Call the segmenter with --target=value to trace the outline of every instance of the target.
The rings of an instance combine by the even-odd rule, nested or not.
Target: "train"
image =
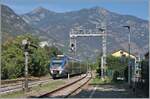
[[[49,69],[50,75],[51,75],[53,79],[64,77],[67,77],[69,73],[70,76],[82,74],[87,72],[87,68],[86,65],[85,65],[80,61],[77,59],[75,59],[71,57],[64,55],[57,55],[57,56],[52,58],[50,63],[49,65]]]

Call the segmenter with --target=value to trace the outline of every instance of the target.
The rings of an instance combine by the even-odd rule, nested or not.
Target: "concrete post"
[[[28,89],[28,52],[24,52],[25,54],[25,90],[27,93]]]

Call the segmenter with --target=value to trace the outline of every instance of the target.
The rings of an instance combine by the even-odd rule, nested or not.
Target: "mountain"
[[[77,24],[91,29],[95,29],[95,24],[99,22],[99,23],[103,22],[104,19],[107,20],[107,33],[110,34],[107,38],[107,47],[109,52],[111,52],[118,49],[123,49],[127,51],[128,49],[128,31],[122,28],[123,25],[129,25],[130,23],[131,29],[131,52],[133,53],[137,53],[142,54],[148,51],[148,21],[129,15],[122,15],[115,13],[112,12],[100,7],[92,7],[94,8],[86,9],[82,9],[78,11],[74,11],[63,13],[58,13],[51,11],[48,10],[44,8],[38,8],[30,12],[23,15],[22,16],[23,19],[30,24],[33,25],[41,30],[46,32],[46,34],[45,34],[47,37],[51,35],[52,36],[59,41],[59,42],[67,45],[69,42],[69,35],[70,29],[74,27]],[[91,55],[99,50],[101,46],[101,39],[97,37],[95,38],[83,38],[78,41],[80,44],[78,49],[84,51],[85,56],[90,50]],[[83,52],[80,51],[79,52],[82,56]],[[86,50],[88,49],[89,51]]]
[[[41,7],[38,8],[32,11],[26,15],[22,15],[24,16],[22,18],[28,23],[36,27],[40,27],[42,25],[43,27],[43,25],[48,23],[46,22],[50,19],[49,16],[53,17],[51,16],[55,15],[55,12],[53,12]]]
[[[33,33],[31,34],[40,36],[41,34],[39,33],[43,33],[38,29],[36,29],[22,19],[22,17],[16,14],[12,9],[5,5],[0,5],[1,9],[1,20],[2,18],[1,23],[2,23],[1,27],[1,30],[3,35],[2,36],[2,41],[6,41],[6,40],[10,38],[8,37],[13,37],[19,35],[27,33]]]
[[[27,32],[27,30],[31,29],[29,27],[21,17],[16,14],[15,13],[13,10],[8,7],[4,5],[1,5],[1,11],[2,15],[1,13],[2,17],[1,15],[2,19],[2,31],[7,33],[11,33],[13,35],[17,35],[18,34]]]
[[[77,25],[87,27],[85,28],[91,29],[95,29],[97,23],[100,23],[104,21],[104,19],[106,20],[107,32],[109,35],[107,38],[107,49],[108,53],[110,53],[114,51],[114,50],[123,49],[127,51],[128,49],[128,33],[127,29],[122,28],[123,25],[129,25],[130,23],[131,29],[131,53],[135,53],[144,54],[147,50],[148,52],[148,39],[149,35],[148,28],[148,21],[129,15],[123,15],[115,13],[100,7],[95,7],[87,9],[82,9],[77,11],[73,11],[61,13],[51,11],[42,7],[37,8],[29,12],[22,15],[18,15],[8,7],[2,7],[3,12],[2,13],[2,20],[3,18],[2,26],[2,30],[8,33],[13,35],[17,35],[28,32],[28,33],[32,33],[37,35],[41,38],[50,42],[52,42],[51,38],[60,45],[64,45],[61,47],[65,53],[68,53],[69,37],[69,33],[71,29],[72,28]],[[80,58],[91,57],[92,57],[93,60],[97,54],[101,52],[102,48],[101,47],[101,37],[90,37],[86,38],[78,38],[77,41],[77,54]],[[60,49],[60,46],[56,45],[59,47]],[[7,13],[10,12],[12,13]]]

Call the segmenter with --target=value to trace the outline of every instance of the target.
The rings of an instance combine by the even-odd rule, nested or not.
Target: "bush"
[[[96,84],[94,85],[104,84],[108,84],[112,82],[112,78],[108,77],[105,77],[103,82],[102,79],[98,76],[97,76],[91,80],[90,84],[94,84],[92,85]]]

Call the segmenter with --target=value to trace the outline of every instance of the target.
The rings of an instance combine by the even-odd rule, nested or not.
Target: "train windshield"
[[[58,66],[62,65],[63,60],[62,62],[62,60],[52,60],[52,64],[51,67],[60,67]]]
[[[59,67],[61,64],[62,63],[52,63],[52,67]]]

